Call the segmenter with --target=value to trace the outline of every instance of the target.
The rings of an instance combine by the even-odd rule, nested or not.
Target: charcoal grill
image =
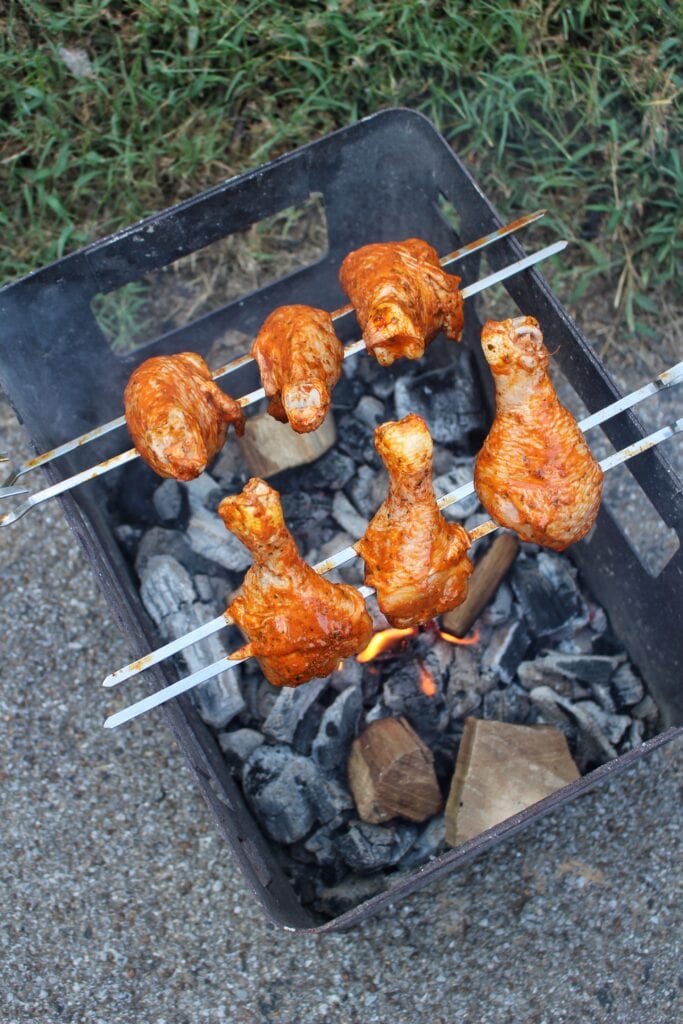
[[[212,189],[45,267],[0,292],[0,381],[37,451],[44,451],[120,413],[122,392],[133,365],[148,356],[192,349],[203,354],[227,328],[253,336],[268,312],[284,302],[310,302],[332,310],[345,302],[337,281],[338,267],[348,251],[369,242],[414,236],[426,237],[441,253],[502,226],[496,211],[455,154],[426,118],[407,109],[382,112]],[[604,505],[591,537],[568,551],[594,596],[601,603],[661,710],[664,730],[653,739],[423,867],[392,888],[323,924],[302,906],[227,769],[215,738],[187,696],[173,701],[163,711],[221,831],[271,921],[294,931],[330,931],[349,927],[452,870],[538,818],[601,783],[683,731],[683,653],[679,618],[683,600],[683,552],[680,548],[657,577],[650,576]],[[312,192],[323,195],[330,248],[321,260],[148,343],[142,351],[126,356],[114,355],[91,310],[93,300],[284,209],[303,203]],[[109,481],[101,479],[60,498],[68,521],[90,560],[116,620],[139,655],[156,644],[154,629],[141,604],[134,579],[114,537],[108,509]],[[505,287],[521,311],[533,314],[557,350],[556,362],[591,413],[620,396],[614,382],[540,275],[532,269],[506,281]],[[630,471],[664,523],[682,537],[683,489],[664,456],[656,449],[629,464]],[[637,415],[628,410],[602,427],[616,449],[645,436]],[[92,453],[77,450],[45,468],[52,483],[92,465]],[[489,263],[494,271],[524,255],[519,243],[510,236],[488,252]],[[253,364],[235,373],[229,390],[238,395],[259,386]],[[176,679],[169,662],[149,672],[148,687],[155,690]],[[477,320],[469,308],[463,341],[480,359]],[[480,258],[474,253],[458,266],[465,285],[478,279]],[[445,199],[458,212],[458,233],[442,213],[440,201]],[[118,451],[115,438],[99,442],[99,458]]]

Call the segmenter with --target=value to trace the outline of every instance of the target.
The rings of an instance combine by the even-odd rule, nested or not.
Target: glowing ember
[[[475,629],[473,633],[468,637],[460,638],[439,629],[438,634],[441,639],[449,643],[460,645],[474,645],[479,641],[480,635],[479,630]]]
[[[383,652],[390,648],[400,640],[404,638],[416,636],[418,632],[417,627],[410,627],[405,629],[389,628],[385,630],[381,630],[374,634],[366,648],[356,656],[357,661],[364,663],[371,661]]]
[[[418,660],[419,680],[419,686],[422,693],[428,697],[434,697],[437,692],[437,685],[432,674],[426,666],[422,662]]]

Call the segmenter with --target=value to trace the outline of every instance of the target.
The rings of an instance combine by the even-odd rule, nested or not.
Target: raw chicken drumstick
[[[235,653],[235,657],[255,656],[269,682],[276,686],[297,686],[315,677],[324,677],[336,668],[340,660],[358,652],[367,646],[372,634],[372,622],[359,592],[351,586],[331,583],[320,576],[301,558],[284,521],[279,494],[260,478],[252,478],[240,494],[223,499],[217,510],[225,524],[251,551],[255,561],[245,575],[241,594],[229,606],[228,612],[246,635],[250,643]]]
[[[450,339],[459,340],[463,326],[463,300],[459,288],[460,278],[446,273],[440,266],[437,252],[423,240],[411,238],[404,241],[370,244],[352,252],[344,259],[340,271],[340,282],[354,307],[368,351],[374,354],[380,364],[389,365],[402,356],[415,360],[422,356],[425,348],[442,329]]]
[[[229,425],[233,425],[236,433],[241,436],[244,431],[244,415],[239,405],[213,382],[209,368],[201,356],[190,351],[175,355],[153,357],[142,363],[131,375],[124,393],[124,409],[129,432],[139,454],[159,475],[187,481],[198,477],[224,445]]]
[[[476,460],[474,482],[480,500],[495,522],[514,530],[522,539],[559,551],[582,538],[592,526],[600,505],[603,473],[593,456],[573,416],[559,402],[547,371],[549,355],[536,319],[529,316],[520,316],[503,322],[486,321],[481,336],[483,350],[495,380],[497,413],[491,429]]]
[[[340,379],[344,354],[342,344],[334,332],[330,315],[326,311],[303,305],[287,305],[275,309],[267,318],[260,329],[251,351],[258,364],[265,392],[270,399],[268,411],[276,420],[289,423],[296,432],[301,433],[313,430],[320,426],[326,416],[331,399],[331,391]]]
[[[375,429],[375,445],[389,472],[389,495],[371,521],[356,549],[366,564],[365,582],[376,589],[379,607],[393,627],[403,628],[420,624],[460,604],[467,596],[468,580],[473,568],[466,554],[471,542],[462,525],[447,522],[438,509],[432,483],[432,440],[424,420],[419,415],[409,414],[401,420],[380,425]]]

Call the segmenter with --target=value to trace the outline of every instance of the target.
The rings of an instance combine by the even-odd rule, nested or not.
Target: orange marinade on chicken
[[[549,356],[537,321],[531,316],[521,316],[501,322],[486,321],[480,341],[493,374],[496,390],[496,418],[475,462],[475,487],[482,504],[496,522],[513,530],[524,540],[559,551],[582,538],[590,529],[597,515],[601,499],[603,472],[593,456],[573,416],[559,402],[548,374]]]
[[[340,272],[340,282],[354,307],[368,351],[374,354],[380,364],[389,365],[402,356],[414,360],[422,356],[426,347],[442,329],[451,340],[460,340],[463,324],[463,302],[459,286],[461,278],[446,273],[440,266],[437,252],[423,240],[411,238],[404,241],[370,244],[352,252],[343,261]]]
[[[209,368],[200,355],[190,352],[175,355],[152,357],[141,364],[131,375],[124,393],[125,416],[131,437],[140,456],[161,476],[187,481],[198,477],[224,445],[229,424],[233,425],[238,436],[244,433],[244,416],[239,405],[213,382]]]
[[[252,478],[240,494],[223,499],[217,510],[225,524],[250,550],[255,561],[245,575],[240,595],[229,605],[228,612],[250,641],[238,654],[256,657],[267,680],[276,686],[297,686],[315,677],[325,677],[336,668],[339,661],[362,650],[372,636],[372,622],[359,591],[345,584],[334,584],[319,576],[300,556],[293,538],[285,525],[279,494],[260,478]]]
[[[447,522],[437,506],[432,483],[432,440],[424,420],[419,415],[409,414],[400,421],[381,424],[375,431],[375,445],[389,473],[389,493],[356,548],[366,564],[365,582],[376,589],[379,607],[392,626],[402,628],[421,624],[463,602],[467,594],[468,582],[473,567],[466,553],[472,542],[461,524]]]
[[[332,390],[339,380],[342,372],[343,346],[334,331],[329,313],[306,305],[288,305],[277,308],[267,317],[259,331],[251,352],[258,363],[265,392],[270,399],[268,411],[276,420],[289,423],[296,432],[302,433],[314,430],[322,424],[330,404]]]

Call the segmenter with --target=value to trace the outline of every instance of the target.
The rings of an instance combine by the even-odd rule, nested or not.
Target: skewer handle
[[[15,522],[28,512],[33,507],[49,499],[67,491],[87,481],[98,477],[135,459],[138,455],[136,449],[132,448],[97,465],[35,493],[25,502],[12,512],[0,517],[0,528]]]
[[[4,483],[9,486],[26,473],[55,459],[60,456],[69,452],[116,429],[125,424],[125,416],[121,416],[116,419],[95,428],[78,438],[74,439],[29,460],[10,473]]]

